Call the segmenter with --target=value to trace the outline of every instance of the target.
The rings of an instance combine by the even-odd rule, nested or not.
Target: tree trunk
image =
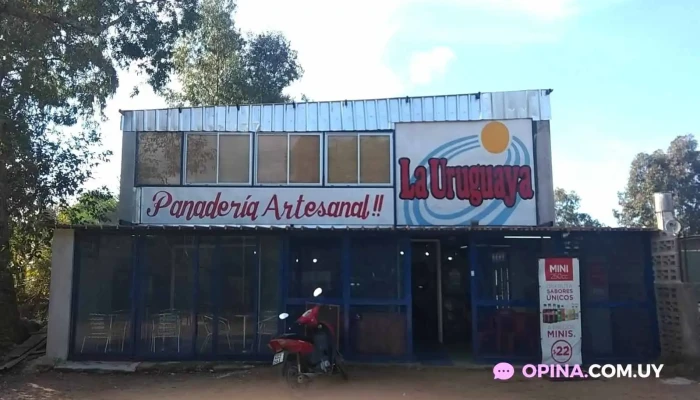
[[[0,348],[8,346],[19,340],[19,314],[14,279],[9,269],[11,260],[10,239],[11,233],[8,208],[8,197],[9,189],[7,185],[7,161],[8,153],[6,136],[9,134],[7,122],[0,117]]]

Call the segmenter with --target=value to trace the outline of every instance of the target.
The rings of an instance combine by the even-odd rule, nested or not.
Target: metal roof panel
[[[248,132],[253,131],[270,132],[374,131],[394,129],[394,124],[400,122],[467,121],[477,120],[530,118],[534,120],[547,120],[551,119],[550,104],[551,89],[450,95],[320,102],[306,102],[282,104],[254,104],[122,111],[121,127],[123,131],[149,132],[160,131]]]

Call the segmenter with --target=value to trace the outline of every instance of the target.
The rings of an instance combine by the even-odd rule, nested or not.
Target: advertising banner
[[[565,364],[569,365],[582,364],[581,347],[581,309],[579,263],[577,258],[545,258],[539,260],[540,315],[542,358],[542,364]]]
[[[394,224],[394,211],[393,190],[389,188],[299,188],[261,187],[257,188],[209,187],[145,187],[141,189],[139,218],[141,224],[221,225],[250,225],[345,226],[381,226]]]
[[[457,122],[396,123],[396,157],[395,172],[397,225],[424,226],[470,225],[474,223],[499,226],[508,225],[532,226],[537,225],[535,158],[533,147],[532,121],[528,119]]]

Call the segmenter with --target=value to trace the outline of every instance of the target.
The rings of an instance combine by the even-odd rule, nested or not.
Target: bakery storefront
[[[287,105],[271,105],[162,110],[127,112],[123,122],[125,154],[122,158],[121,224],[113,226],[58,226],[55,234],[50,318],[62,311],[67,322],[49,324],[49,353],[71,359],[208,360],[269,358],[268,341],[291,324],[276,317],[282,312],[299,316],[311,302],[324,303],[324,318],[338,328],[338,343],[347,359],[377,361],[406,361],[442,364],[512,360],[535,361],[540,359],[538,258],[567,255],[580,259],[583,360],[647,360],[658,353],[648,230],[554,228],[548,116],[542,105],[549,102],[547,91],[513,92],[513,99],[536,97],[537,109],[528,101],[512,115],[493,111],[495,94],[472,95]],[[463,104],[482,107],[478,115],[460,111]],[[333,111],[352,105],[351,129],[346,123],[347,113]],[[323,297],[313,299],[314,288],[323,287]],[[298,124],[303,106],[304,126]]]

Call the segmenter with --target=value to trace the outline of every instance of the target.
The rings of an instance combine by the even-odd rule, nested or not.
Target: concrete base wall
[[[74,252],[74,231],[67,229],[56,229],[54,233],[52,244],[52,256],[50,290],[50,298],[48,316],[47,349],[47,357],[56,360],[66,360],[68,355],[70,339],[71,310]]]

